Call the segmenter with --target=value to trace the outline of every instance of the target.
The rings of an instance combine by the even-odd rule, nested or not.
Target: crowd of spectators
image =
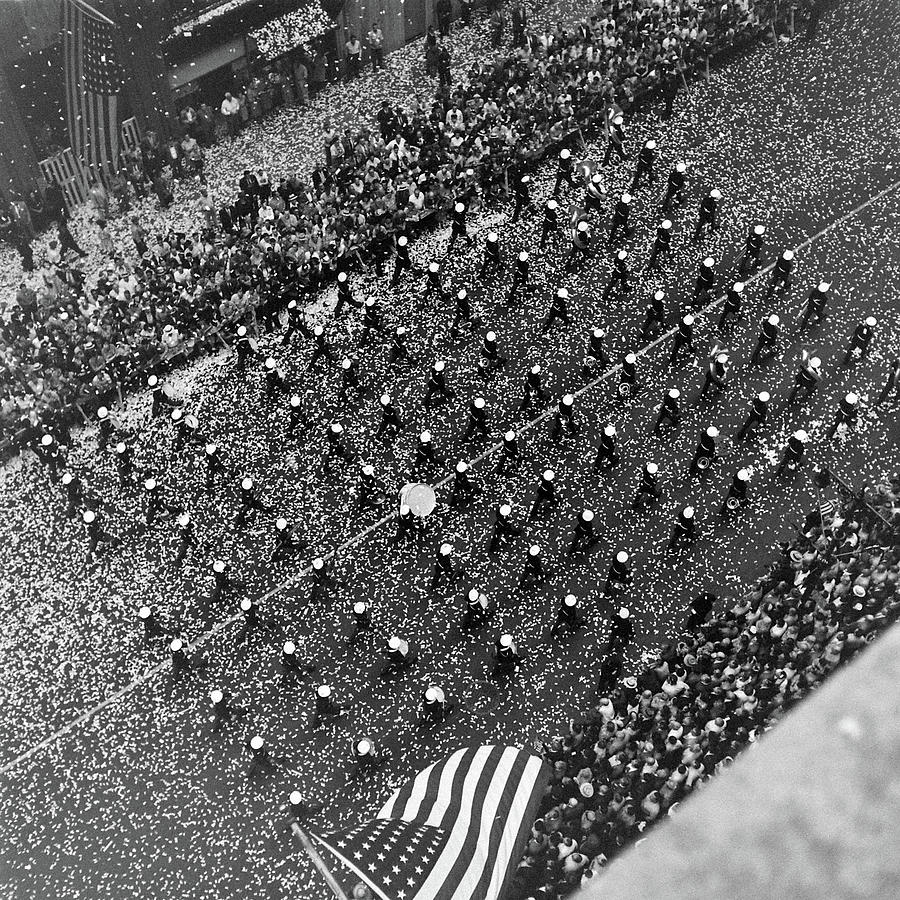
[[[316,289],[343,268],[370,263],[380,270],[398,234],[422,227],[460,198],[489,200],[508,173],[532,165],[576,131],[604,120],[603,112],[614,106],[626,113],[660,89],[673,91],[704,61],[750,44],[769,27],[770,0],[643,0],[626,5],[603,0],[595,15],[570,28],[558,25],[539,34],[522,29],[514,52],[472,66],[464,83],[454,87],[442,82],[430,109],[415,99],[407,109],[384,107],[377,115],[377,128],[342,133],[326,127],[323,158],[308,180],[296,174],[274,183],[267,172],[244,173],[233,201],[217,211],[203,186],[201,140],[206,140],[202,108],[181,140],[163,144],[150,135],[124,164],[120,180],[108,190],[97,184],[91,194],[98,221],[112,212],[104,206],[111,193],[120,212],[127,211],[130,196],[152,187],[163,207],[172,202],[171,178],[193,172],[200,180],[197,230],[190,234],[148,233],[139,221],[131,229],[138,261],[123,247],[107,246],[108,264],[93,286],[68,258],[80,248],[69,243],[42,263],[42,283],[36,291],[23,283],[3,332],[0,426],[32,432],[75,403],[96,404],[127,384],[127,377],[151,364],[200,349],[215,339],[215,327],[247,316],[263,302],[267,310]]]
[[[615,645],[600,673],[599,699],[585,722],[571,722],[568,733],[549,741],[544,754],[554,769],[541,816],[535,823],[517,875],[519,896],[540,900],[564,895],[597,874],[620,849],[658,819],[673,813],[684,798],[734,761],[738,753],[758,739],[829,674],[860,651],[900,614],[900,473],[877,487],[867,504],[855,498],[842,504],[832,501],[809,515],[796,541],[783,543],[781,556],[751,590],[710,618],[716,598],[705,594],[694,603],[682,637],[662,648],[656,662],[637,677],[617,678],[622,659]]]

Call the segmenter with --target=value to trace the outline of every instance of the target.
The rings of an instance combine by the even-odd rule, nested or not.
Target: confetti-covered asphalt
[[[175,529],[169,520],[141,530],[138,489],[118,490],[113,464],[84,435],[74,456],[86,480],[107,502],[106,523],[124,542],[88,571],[82,529],[65,520],[62,495],[28,458],[3,471],[1,737],[2,876],[15,897],[325,897],[327,890],[286,836],[276,834],[277,806],[295,786],[324,802],[323,830],[371,815],[393,787],[438,756],[469,741],[528,743],[591,706],[611,610],[596,596],[614,550],[624,547],[635,553],[635,585],[629,597],[638,633],[628,667],[678,628],[687,598],[705,588],[731,596],[765,567],[770,548],[814,502],[807,478],[776,480],[773,467],[790,431],[804,426],[812,436],[811,455],[857,484],[897,467],[897,403],[864,413],[858,434],[829,441],[824,437],[841,395],[857,388],[868,407],[900,347],[897,190],[863,206],[896,181],[898,8],[887,0],[866,0],[826,17],[817,40],[761,49],[682,96],[674,121],[643,114],[628,129],[630,147],[651,136],[659,142],[661,175],[680,157],[690,165],[690,201],[677,213],[673,258],[659,276],[642,278],[632,296],[600,300],[611,267],[606,255],[571,277],[562,273],[563,246],[537,252],[535,219],[509,226],[507,209],[486,212],[477,250],[456,249],[443,266],[447,287],[466,287],[511,360],[506,370],[486,385],[475,378],[479,338],[450,338],[448,309],[416,308],[422,281],[410,279],[394,292],[382,280],[354,278],[355,293],[379,295],[391,323],[411,326],[412,373],[387,373],[383,344],[359,358],[370,394],[344,408],[336,402],[336,373],[327,366],[306,374],[309,347],[263,338],[318,417],[303,441],[285,439],[285,404],[264,402],[259,371],[240,380],[226,354],[201,361],[176,379],[173,387],[221,446],[234,475],[212,500],[204,492],[198,454],[172,455],[168,425],[148,422],[148,398],[133,398],[117,419],[133,436],[139,466],[159,476],[168,499],[191,510],[203,545],[175,567]],[[324,422],[340,419],[354,448],[392,489],[407,480],[416,431],[429,426],[442,457],[473,458],[484,447],[462,443],[466,399],[480,392],[488,400],[493,434],[526,421],[515,413],[527,365],[542,362],[554,397],[578,386],[587,329],[607,327],[613,359],[633,347],[650,291],[667,287],[672,321],[690,295],[699,261],[707,252],[716,259],[720,286],[733,278],[733,263],[750,223],[767,222],[766,264],[784,247],[798,247],[797,287],[786,297],[765,297],[765,277],[749,283],[746,315],[730,334],[701,330],[701,348],[724,342],[732,356],[731,388],[725,397],[698,402],[700,365],[688,361],[667,369],[668,341],[639,358],[639,395],[624,408],[612,406],[615,377],[577,399],[582,434],[554,445],[544,424],[524,432],[525,459],[516,475],[500,479],[486,463],[475,468],[485,494],[461,514],[440,506],[416,546],[398,550],[390,522],[341,554],[334,567],[341,584],[337,596],[309,605],[307,580],[269,595],[278,585],[376,519],[355,511],[353,471],[321,473]],[[162,638],[145,648],[135,614],[140,602],[153,606],[167,630],[192,641],[236,610],[234,597],[207,618],[201,600],[210,590],[209,565],[215,556],[229,560],[246,596],[264,597],[262,608],[320,667],[305,684],[283,685],[278,662],[281,637],[258,635],[238,646],[233,625],[201,644],[204,670],[175,680],[166,669],[20,763],[9,762],[167,658]],[[538,474],[548,464],[556,470],[564,501],[495,562],[484,553],[494,504],[508,498],[522,517]],[[395,632],[412,640],[420,661],[404,680],[380,683],[370,647],[347,648],[351,601],[369,600],[380,641]],[[272,516],[260,515],[243,535],[230,526],[237,509],[234,482],[244,473],[254,476],[267,503],[299,526],[309,548],[287,562],[271,564]],[[497,223],[508,260],[520,246],[531,250],[533,286],[518,309],[503,307],[504,289],[477,279],[484,226]],[[489,642],[503,630],[513,630],[528,660],[515,685],[499,688],[486,680]],[[430,680],[442,685],[464,708],[443,730],[425,734],[412,728],[421,691]],[[822,357],[826,376],[811,404],[785,408],[784,401],[804,348]],[[585,599],[591,623],[579,636],[554,643],[546,635],[560,598],[570,590]],[[672,559],[663,552],[675,511],[688,502],[697,507],[702,536],[694,552]],[[438,541],[451,540],[466,574],[457,590],[427,595],[430,567]],[[761,316],[779,311],[787,331],[778,359],[759,368],[746,367]],[[834,284],[830,320],[798,336],[794,321],[802,296],[822,277]],[[474,637],[459,633],[464,591],[477,585],[500,604],[495,622]],[[689,241],[700,194],[715,185],[723,191],[723,228],[700,248]],[[640,517],[628,509],[642,462],[653,459],[662,467],[664,498],[654,512]],[[740,466],[752,466],[754,504],[730,526],[716,514],[732,474]],[[685,471],[699,432],[710,423],[720,427],[722,457],[704,482],[691,481]],[[632,258],[641,267],[658,218],[658,186],[637,193]],[[230,686],[249,713],[218,735],[209,734],[207,694],[218,686]],[[658,399],[669,386],[678,386],[692,407],[676,434],[649,435]],[[408,428],[393,445],[375,441],[376,397],[386,386],[399,401]],[[445,357],[455,402],[427,414],[420,408],[426,364]],[[759,441],[731,442],[753,395],[764,388],[773,394],[772,420]],[[341,723],[311,730],[313,684],[329,682],[352,711]],[[530,541],[540,542],[554,573],[546,587],[524,594],[513,589]],[[587,504],[597,512],[602,540],[592,554],[566,558],[574,515]],[[590,473],[598,427],[615,421],[623,448],[623,462],[606,477]],[[840,361],[852,328],[869,313],[879,320],[875,345],[867,361],[846,369]],[[348,778],[350,740],[371,735],[388,757],[375,776]],[[247,782],[244,740],[256,732],[273,744],[280,769]],[[549,293],[562,284],[572,292],[573,326],[539,334]],[[445,250],[447,233],[417,240],[412,255],[422,263]],[[341,349],[355,346],[359,322],[346,318],[328,330]],[[611,194],[628,186],[632,167],[610,168]],[[535,179],[534,195],[542,200],[552,187],[552,166]]]

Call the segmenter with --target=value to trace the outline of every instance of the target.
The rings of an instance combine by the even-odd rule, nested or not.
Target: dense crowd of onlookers
[[[569,892],[597,873],[621,848],[659,818],[671,814],[685,797],[732,763],[738,753],[760,737],[836,668],[854,656],[900,613],[900,474],[877,486],[865,505],[856,498],[811,513],[796,541],[784,544],[781,556],[749,592],[710,616],[716,598],[706,594],[695,602],[681,638],[663,646],[655,663],[638,677],[616,678],[621,662],[615,650],[600,672],[599,699],[586,721],[572,722],[568,733],[552,740],[544,751],[553,771],[540,818],[535,822],[517,876],[517,897],[552,898]]]
[[[518,28],[513,52],[472,66],[465,82],[453,88],[443,80],[430,109],[414,101],[406,110],[385,105],[377,114],[377,127],[352,133],[325,126],[323,156],[308,179],[294,174],[275,182],[267,171],[245,172],[233,201],[218,210],[203,185],[202,112],[186,125],[182,139],[163,144],[151,136],[130,154],[112,186],[92,185],[91,200],[108,266],[91,286],[70,257],[81,252],[60,213],[60,242],[51,242],[48,258],[40,261],[42,282],[36,290],[23,281],[8,320],[2,323],[2,381],[0,385],[0,423],[6,431],[47,421],[76,402],[98,402],[142,367],[203,348],[217,324],[240,319],[263,303],[287,303],[287,297],[313,293],[340,269],[367,262],[380,269],[399,233],[422,227],[457,198],[491,197],[507,172],[533,164],[573,132],[598,121],[612,105],[626,113],[653,91],[674,91],[701,61],[750,43],[768,26],[769,0],[739,0],[722,4],[703,0],[642,0],[628,4],[602,2],[595,15],[570,28],[558,25],[539,34]],[[198,224],[193,234],[157,234],[135,218],[130,229],[136,257],[103,234],[105,220],[116,211],[127,213],[130,197],[152,189],[163,207],[173,203],[172,177],[199,177]]]

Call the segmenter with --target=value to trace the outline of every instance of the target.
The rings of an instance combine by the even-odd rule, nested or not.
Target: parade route
[[[198,523],[198,543],[183,566],[174,565],[174,524],[142,525],[138,489],[119,490],[114,465],[84,433],[76,461],[109,508],[107,521],[123,543],[84,571],[84,529],[66,519],[59,489],[36,477],[37,463],[28,457],[4,469],[0,514],[22,526],[0,551],[8,619],[0,628],[5,689],[0,704],[0,806],[7,820],[0,839],[0,867],[16,898],[96,896],[321,898],[326,890],[289,835],[276,831],[280,805],[295,787],[324,804],[319,831],[367,818],[409,774],[468,741],[534,745],[597,703],[597,672],[607,653],[613,604],[600,592],[615,551],[631,552],[634,578],[626,599],[635,619],[635,641],[625,652],[625,671],[636,671],[664,641],[677,638],[690,600],[705,589],[733,601],[762,573],[820,497],[807,477],[812,463],[828,466],[856,488],[896,471],[900,450],[897,401],[874,405],[900,344],[900,264],[896,129],[900,111],[892,37],[898,13],[883,0],[838,8],[821,42],[762,47],[691,89],[673,121],[645,111],[627,125],[631,147],[652,136],[660,145],[656,185],[637,191],[629,250],[635,288],[599,300],[611,272],[607,213],[591,215],[601,252],[571,276],[562,271],[569,243],[560,235],[545,254],[537,250],[541,213],[509,225],[509,205],[486,209],[476,247],[445,256],[447,229],[414,241],[411,255],[421,265],[439,257],[447,291],[467,287],[482,324],[452,336],[447,305],[419,303],[423,279],[407,276],[396,291],[373,273],[352,276],[357,296],[377,296],[389,327],[408,326],[413,366],[389,369],[384,336],[360,352],[358,314],[335,321],[327,301],[317,311],[338,354],[359,357],[366,391],[346,404],[337,399],[337,368],[308,369],[309,342],[283,345],[281,331],[259,337],[262,353],[275,355],[311,414],[301,439],[286,435],[286,404],[265,399],[259,361],[242,377],[225,351],[192,364],[172,379],[175,391],[220,445],[231,474],[214,492],[205,492],[201,457],[174,451],[165,417],[149,422],[147,396],[131,397],[116,415],[137,450],[138,470],[159,472],[164,488]],[[357,458],[372,463],[390,498],[412,477],[415,436],[428,427],[444,464],[429,474],[440,504],[409,546],[394,544],[395,511],[357,509],[355,466],[322,467],[325,426],[340,419]],[[235,482],[251,474],[269,504],[298,528],[306,546],[289,559],[272,561],[272,515],[235,529]],[[645,272],[666,176],[676,159],[689,161],[688,201],[676,212],[672,256],[658,272]],[[717,313],[750,226],[767,223],[763,264],[748,277],[741,319],[720,331]],[[697,351],[668,366],[677,319],[689,309],[699,261],[708,253],[716,259],[716,297],[697,318]],[[167,629],[188,641],[204,668],[175,677],[164,639],[143,643],[135,609],[146,601]],[[503,630],[515,634],[526,664],[509,685],[488,679],[490,644]],[[398,682],[378,679],[379,652],[391,633],[408,638],[419,654],[416,666]],[[439,683],[458,703],[458,713],[440,729],[414,727],[422,690]],[[715,185],[724,193],[722,228],[699,245],[690,240],[700,199]],[[525,532],[497,557],[486,554],[496,506],[508,500]],[[786,403],[803,351],[822,357],[824,378],[809,402]],[[477,586],[498,606],[491,624],[473,635],[459,629],[468,588]],[[228,686],[247,713],[217,735],[210,734],[208,694]],[[483,494],[459,511],[446,506],[455,460],[468,460]],[[578,595],[588,620],[581,632],[556,640],[547,635],[563,595]],[[810,288],[823,278],[834,285],[823,325],[798,330],[798,311]],[[690,552],[665,552],[676,514],[689,502],[697,511],[700,538]],[[421,406],[427,368],[445,358],[454,401],[428,411]],[[652,459],[661,469],[662,500],[645,514],[631,510],[642,465]],[[700,432],[713,423],[720,429],[718,458],[707,475],[694,479],[687,472]],[[810,433],[807,466],[793,477],[774,474],[788,437],[799,427]],[[556,471],[561,504],[535,521],[525,521],[541,470]],[[718,513],[733,473],[744,466],[751,470],[751,504],[733,519]],[[581,374],[588,331],[605,327],[612,366],[585,381]],[[772,361],[749,365],[761,319],[778,312],[784,332]],[[330,684],[350,713],[318,729],[312,727],[314,685]],[[241,588],[216,608],[206,603],[212,559],[227,559]],[[507,269],[502,278],[478,278],[487,221],[500,232]],[[428,591],[437,546],[450,541],[461,577],[451,590]],[[279,663],[281,642],[288,638],[318,667],[304,682],[284,682]],[[384,764],[363,779],[350,775],[350,741],[370,737],[384,754]],[[758,437],[734,442],[751,400],[762,389],[771,392],[770,420]],[[484,330],[494,328],[509,364],[489,381],[475,372]],[[703,373],[714,346],[729,353],[728,392],[700,398]],[[398,404],[405,427],[395,441],[376,440],[378,395],[387,389]],[[649,296],[660,287],[667,291],[667,328],[647,344],[638,339]],[[840,398],[857,390],[864,410],[856,433],[827,438]],[[544,409],[519,412],[525,373],[539,361],[552,399]],[[575,518],[587,506],[596,512],[600,542],[588,553],[568,554]],[[550,574],[546,584],[527,592],[516,585],[530,543],[540,543]],[[616,424],[622,461],[602,475],[592,471],[599,434],[609,421]],[[863,361],[842,365],[850,334],[870,314],[878,321],[873,349]],[[656,437],[651,431],[664,392],[672,386],[682,390],[684,421]],[[463,440],[469,398],[478,393],[487,400],[491,438],[483,442]],[[495,472],[496,437],[509,427],[520,435],[522,461],[509,476]],[[277,769],[248,780],[246,740],[258,732],[272,748]],[[551,440],[549,422],[563,393],[573,393],[579,434]],[[517,250],[532,253],[531,283],[516,306],[504,303]],[[769,293],[769,276],[780,251],[796,250],[795,286],[785,295]],[[272,629],[238,641],[240,596],[255,598]],[[561,284],[570,289],[572,325],[541,332],[550,297]],[[349,646],[352,602],[372,604],[374,642]],[[330,596],[309,601],[310,564],[324,557],[339,584]],[[621,357],[630,350],[638,354],[637,392],[623,404],[616,395]],[[634,161],[604,169],[611,197],[628,188]],[[550,159],[534,177],[537,206],[551,194],[556,164]],[[587,158],[599,158],[603,144],[588,140]]]

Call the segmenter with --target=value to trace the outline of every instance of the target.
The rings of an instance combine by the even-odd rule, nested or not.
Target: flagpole
[[[74,5],[79,7],[86,13],[94,18],[99,20],[110,26],[114,26],[116,24],[112,20],[84,0],[68,0]]]
[[[291,822],[291,829],[302,845],[316,868],[324,878],[333,892],[337,900],[348,900],[347,896],[333,876],[324,861],[318,853],[307,835],[296,821]]]

